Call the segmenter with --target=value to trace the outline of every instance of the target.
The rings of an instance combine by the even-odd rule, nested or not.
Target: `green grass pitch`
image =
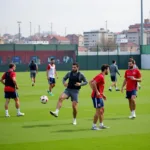
[[[4,118],[4,103],[5,101],[3,97],[3,84],[0,85],[0,150],[45,150],[49,149],[54,150],[75,150],[73,149],[82,150],[95,150],[99,149],[108,150],[143,150],[150,150],[150,86],[149,71],[142,71],[143,78],[142,89],[138,91],[137,106],[137,118],[133,120],[129,120],[128,117],[130,114],[128,106],[128,102],[125,98],[125,92],[124,94],[114,91],[109,93],[108,89],[110,82],[109,76],[106,77],[105,95],[107,96],[107,100],[105,103],[105,117],[104,124],[110,127],[110,129],[95,131],[90,130],[92,125],[92,119],[95,111],[90,97],[91,91],[88,85],[82,88],[80,92],[77,122],[78,124],[75,126],[72,125],[72,112],[70,100],[64,101],[62,109],[60,111],[58,118],[54,118],[49,114],[49,110],[54,110],[56,106],[57,100],[60,93],[63,92],[64,88],[62,84],[62,78],[66,72],[58,72],[59,78],[56,86],[53,92],[56,96],[52,97],[48,96],[49,100],[47,104],[41,104],[39,99],[41,95],[47,95],[48,86],[45,72],[39,72],[37,76],[37,82],[35,87],[32,87],[28,72],[17,73],[17,79],[20,90],[18,92],[20,97],[21,105],[21,111],[25,113],[25,117],[16,117],[16,111],[13,100],[11,100],[9,107],[10,118]],[[88,80],[92,79],[100,71],[83,71]],[[122,84],[124,71],[121,71],[122,78],[118,77],[118,82],[119,88]]]

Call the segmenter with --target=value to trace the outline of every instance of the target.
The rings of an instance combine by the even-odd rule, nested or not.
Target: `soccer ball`
[[[43,96],[40,97],[40,100],[42,104],[46,104],[48,101],[48,97],[43,95]]]

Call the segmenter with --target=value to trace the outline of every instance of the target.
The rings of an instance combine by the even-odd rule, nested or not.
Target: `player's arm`
[[[48,65],[47,68],[46,72],[47,80],[49,80],[49,78],[48,73],[50,69],[50,65]]]
[[[18,87],[16,79],[16,75],[15,72],[12,76],[12,79],[16,89],[18,89]]]
[[[88,84],[86,77],[82,74],[80,74],[81,78],[79,79],[81,79],[81,83],[76,83],[76,86],[84,86]]]
[[[119,76],[120,76],[119,69],[118,71],[118,66],[116,66],[116,71]]]
[[[38,72],[38,65],[36,63],[36,72]]]
[[[94,91],[95,91],[97,95],[101,95],[100,94],[97,88],[97,83],[94,79],[91,83],[91,87],[92,86]]]
[[[142,80],[140,71],[137,69],[137,75],[135,79],[135,77],[131,77],[131,79],[137,81],[137,82],[141,82]]]
[[[92,82],[94,81],[92,79],[91,81],[90,79],[89,84],[92,90],[94,90]]]
[[[4,86],[5,84],[5,73],[4,73],[0,80],[0,81]]]
[[[69,72],[63,77],[63,81],[62,81],[64,86],[67,87],[68,85],[68,83],[66,83],[67,80],[70,76],[70,72]]]
[[[55,67],[55,75],[57,79],[58,77],[58,75]]]

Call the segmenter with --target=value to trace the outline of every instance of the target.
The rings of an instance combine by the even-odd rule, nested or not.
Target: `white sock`
[[[103,126],[103,122],[99,124],[101,125],[99,126]]]
[[[109,89],[112,89],[111,85]]]
[[[116,87],[116,91],[118,88],[119,87]]]
[[[9,114],[7,109],[6,111],[5,109],[5,113],[8,114]]]
[[[18,108],[17,111],[18,115],[20,112],[20,108]]]
[[[72,118],[74,119],[72,120],[76,122],[76,118]]]
[[[93,123],[93,127],[96,127],[96,124]]]
[[[135,115],[135,110],[133,110],[132,113],[132,115]]]
[[[59,113],[59,109],[56,109],[55,113],[58,114]]]

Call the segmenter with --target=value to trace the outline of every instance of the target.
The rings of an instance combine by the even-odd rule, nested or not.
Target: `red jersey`
[[[96,93],[93,89],[91,96],[93,98],[94,97],[99,98],[103,98],[104,86],[105,82],[104,79],[104,75],[101,73],[99,74],[92,80],[96,81],[97,85],[97,88],[100,94],[101,95],[97,97]]]
[[[137,69],[129,69],[127,70],[126,70],[125,74],[124,78],[125,77],[127,83],[126,84],[126,90],[129,91],[136,90],[137,88],[137,81],[130,79],[130,77],[139,78],[141,78],[141,74],[139,70]]]
[[[4,89],[5,92],[14,92],[15,90],[16,89],[10,86],[5,86]],[[10,69],[10,70],[7,71],[11,73],[10,74],[11,79],[14,77],[16,77],[16,73],[14,72]],[[5,80],[6,79],[5,75],[6,77],[6,73],[4,73],[2,77],[2,80]]]

